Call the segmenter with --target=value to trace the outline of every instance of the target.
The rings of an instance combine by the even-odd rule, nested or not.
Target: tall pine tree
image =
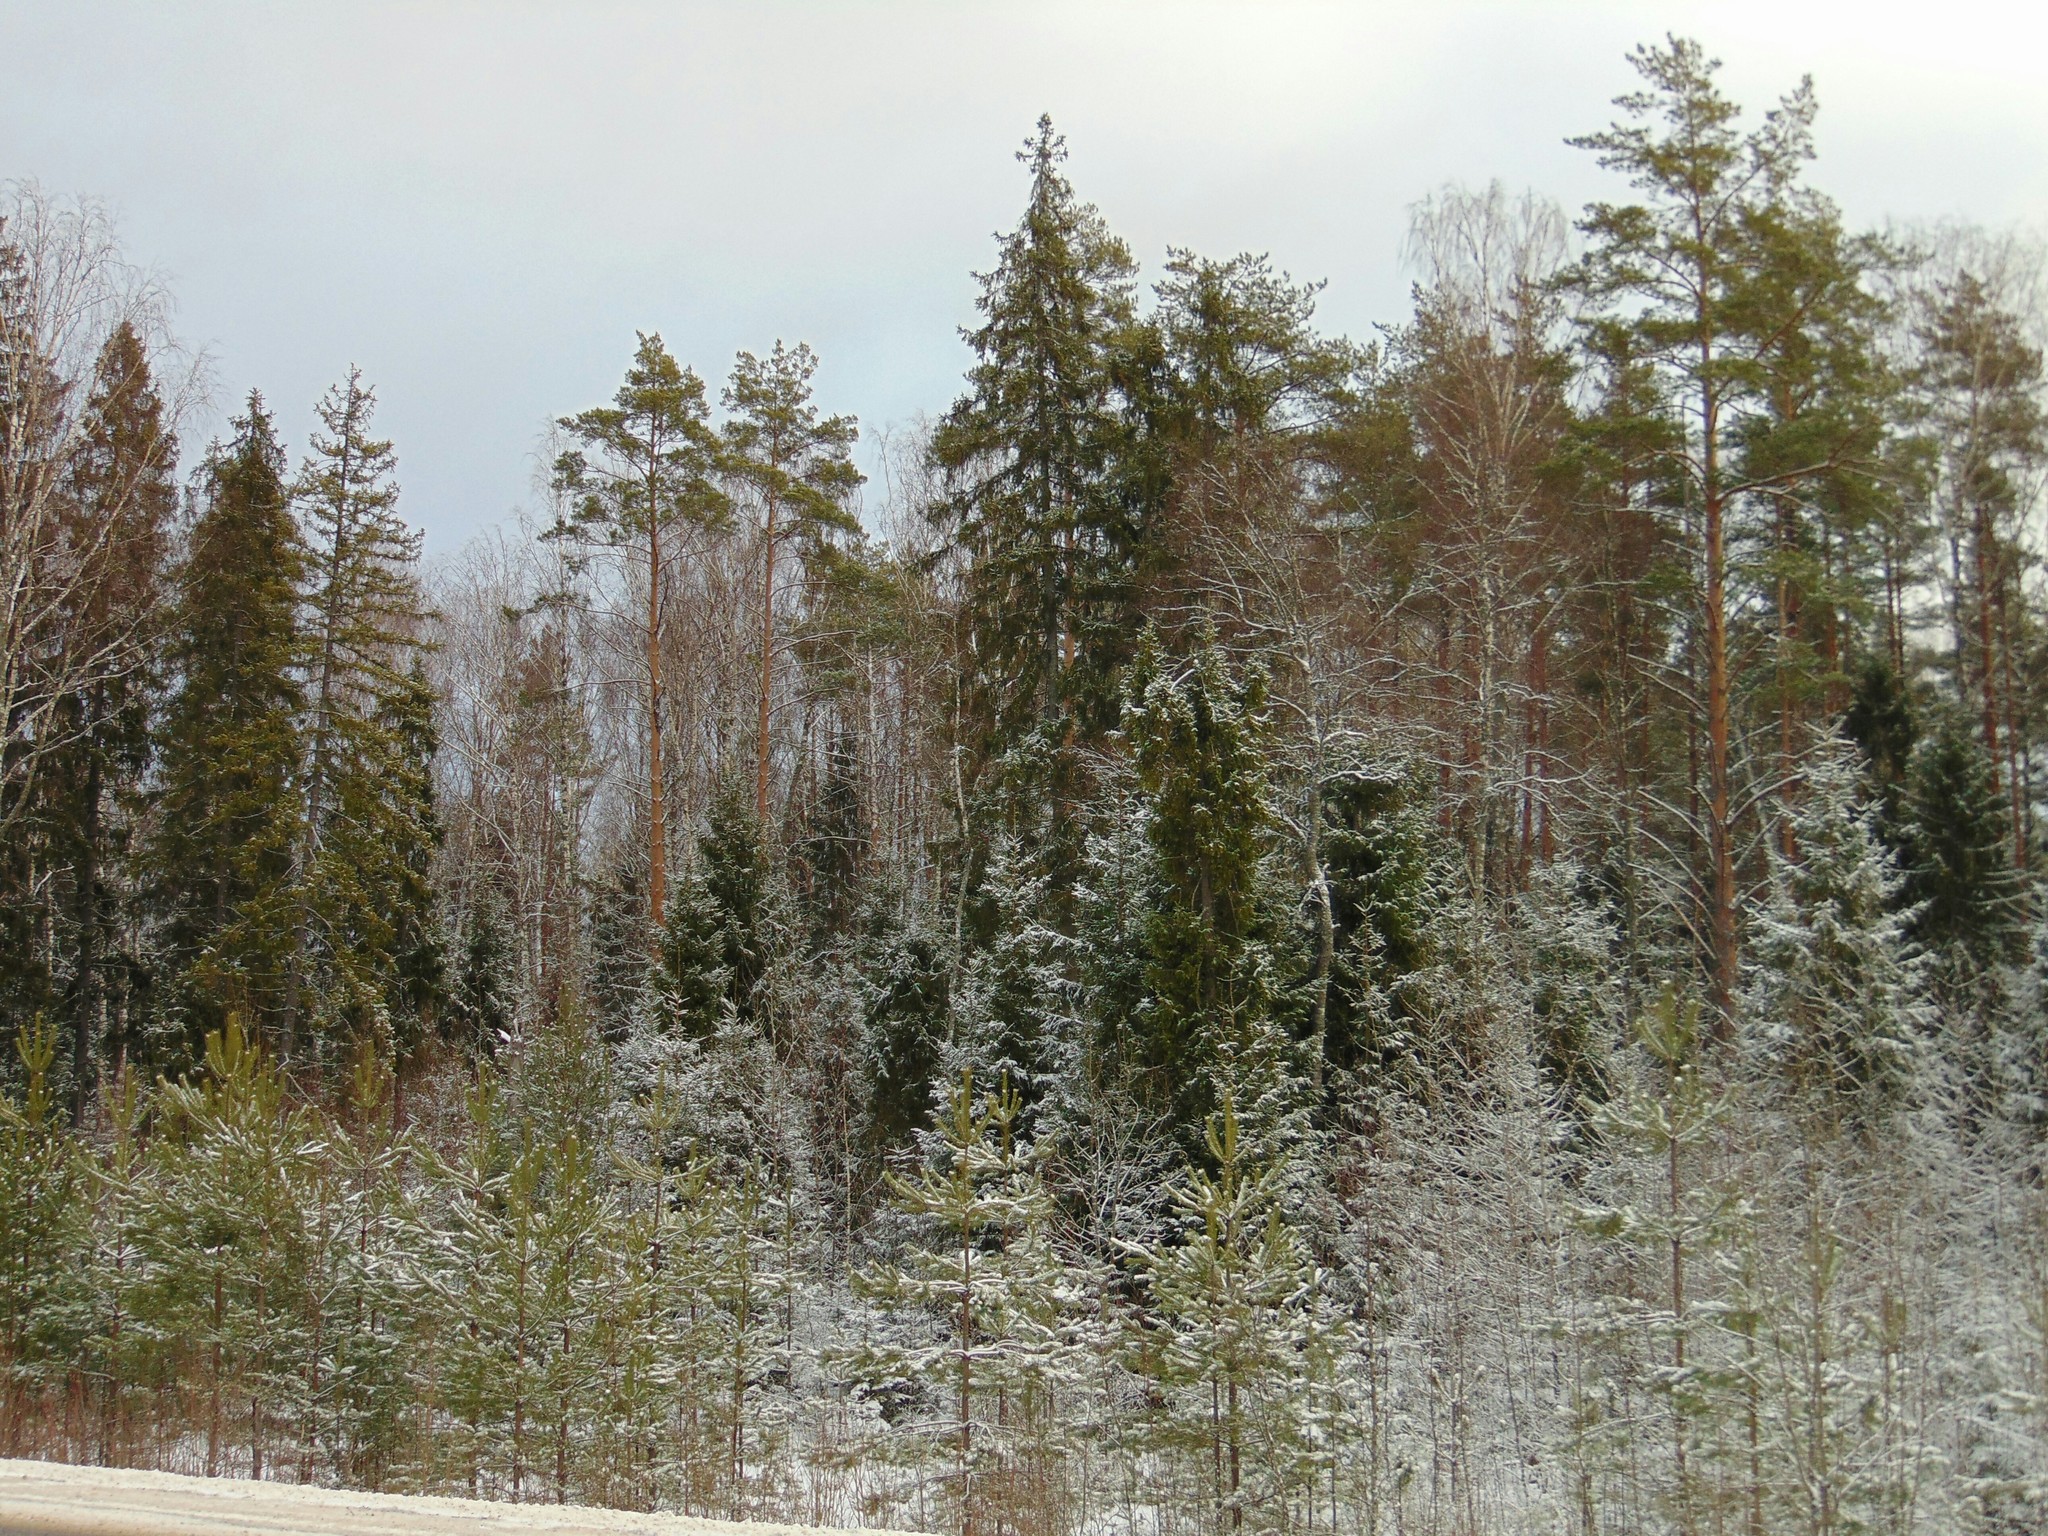
[[[777,557],[784,543],[795,543],[800,558],[813,570],[825,558],[831,534],[856,532],[859,524],[846,499],[862,479],[847,455],[858,433],[852,417],[821,417],[812,399],[811,382],[817,360],[807,345],[786,349],[780,340],[765,360],[740,352],[723,399],[731,415],[724,428],[728,466],[758,497],[762,521],[761,655],[756,748],[756,822],[768,829],[772,715],[776,649]]]
[[[663,653],[672,541],[684,528],[717,525],[726,515],[725,503],[711,480],[720,449],[709,424],[703,380],[692,370],[678,365],[657,334],[640,336],[635,358],[610,406],[593,407],[559,423],[582,445],[557,461],[557,479],[572,507],[552,537],[593,539],[615,551],[643,578],[646,754],[649,930],[662,921],[667,909]]]

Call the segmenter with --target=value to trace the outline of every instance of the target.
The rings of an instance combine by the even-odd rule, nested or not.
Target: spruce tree
[[[1157,873],[1153,901],[1144,919],[1145,995],[1126,1029],[1138,1098],[1195,1139],[1225,1090],[1233,1090],[1255,1140],[1265,1144],[1295,1107],[1290,1045],[1278,1021],[1282,960],[1260,883],[1271,821],[1263,758],[1265,679],[1256,668],[1236,672],[1211,634],[1185,662],[1162,658],[1149,635],[1132,670],[1125,725],[1148,814],[1145,826]]]
[[[935,1083],[939,1082],[949,1016],[952,976],[947,945],[941,937],[922,929],[894,932],[881,944],[879,958],[870,970],[862,1002],[861,1035],[863,1138],[870,1157],[879,1162],[899,1150],[930,1125]]]
[[[864,884],[870,853],[867,809],[863,802],[857,741],[850,730],[836,734],[825,758],[824,780],[805,815],[802,830],[793,852],[803,880],[803,894],[813,952],[823,951],[854,936],[866,902]]]
[[[1945,716],[1912,754],[1905,793],[1900,905],[1910,913],[1910,934],[1935,957],[1945,984],[1966,982],[1996,963],[2017,959],[2023,939],[2026,914],[2024,882],[2011,860],[2007,808],[1988,755],[1954,716]]]
[[[75,656],[75,685],[61,705],[60,747],[43,782],[51,863],[68,874],[68,902],[58,924],[70,971],[57,1006],[69,1036],[70,1100],[74,1121],[82,1115],[96,1082],[95,1042],[108,1057],[130,1042],[109,1038],[144,1000],[130,995],[134,964],[122,964],[121,936],[137,927],[137,894],[127,876],[140,787],[152,757],[151,714],[160,703],[162,634],[168,557],[177,501],[174,476],[178,450],[141,336],[125,321],[110,334],[97,359],[78,439],[65,463],[64,516],[69,557],[93,577],[78,587],[75,609],[59,627]]]
[[[1068,738],[1090,741],[1115,723],[1117,671],[1129,656],[1135,628],[1135,540],[1125,506],[1113,492],[1110,456],[1121,432],[1111,359],[1131,317],[1134,261],[1091,205],[1079,203],[1063,171],[1065,141],[1044,117],[1019,157],[1032,175],[1026,211],[1015,230],[1001,239],[996,267],[980,277],[982,323],[965,337],[976,353],[968,388],[933,436],[932,453],[948,477],[948,508],[967,559],[961,614],[971,717],[968,749],[979,766],[1034,734],[1041,738],[1041,789],[1066,805],[1075,793]]]
[[[732,974],[727,962],[724,913],[714,899],[700,869],[691,868],[678,883],[660,939],[659,963],[653,987],[660,1027],[689,1039],[707,1040],[734,1011]]]
[[[715,798],[695,863],[680,885],[662,931],[655,991],[664,1020],[687,1036],[704,1040],[728,1017],[762,1029],[770,1022],[763,987],[771,944],[769,870],[749,798],[736,783],[728,783]]]
[[[369,434],[375,396],[354,370],[316,408],[322,428],[295,486],[308,558],[305,576],[306,727],[294,1024],[314,1039],[367,1031],[389,1037],[396,1026],[410,1045],[440,983],[426,868],[439,835],[432,804],[433,694],[417,661],[425,606],[416,581],[419,536],[398,517],[392,445]]]
[[[1745,1008],[1759,1051],[1801,1113],[1824,1124],[1874,1123],[1899,1103],[1907,1088],[1924,1011],[1921,970],[1911,955],[1906,923],[1895,909],[1899,879],[1860,798],[1854,748],[1838,737],[1825,740],[1809,761],[1801,796],[1791,810],[1784,844],[1795,852],[1774,856],[1769,900],[1754,917],[1753,973]]]
[[[1037,1108],[1079,1066],[1070,1022],[1074,1017],[1070,946],[1041,916],[1048,904],[1045,877],[1031,874],[1013,838],[999,837],[990,853],[980,897],[992,911],[990,939],[971,953],[952,996],[952,1024],[932,1090],[944,1096],[965,1070],[982,1081],[1004,1083],[1020,1102],[1019,1132],[1028,1138],[1037,1135]]]
[[[500,1047],[510,1041],[514,1015],[505,987],[514,961],[506,919],[493,892],[477,891],[460,921],[457,955],[444,1019],[448,1032],[473,1055],[485,1058],[495,1057]]]
[[[403,677],[392,681],[379,699],[375,722],[386,773],[377,783],[368,820],[387,837],[372,866],[390,938],[381,960],[382,1000],[401,1057],[416,1049],[446,1003],[446,945],[433,874],[443,835],[434,790],[434,764],[439,745],[435,716],[437,697],[417,649]]]
[[[1921,728],[1905,681],[1885,657],[1870,654],[1855,667],[1851,682],[1851,701],[1841,721],[1841,731],[1861,749],[1874,794],[1878,830],[1895,853],[1901,846],[1904,786]]]
[[[1446,868],[1450,854],[1440,824],[1433,824],[1428,796],[1414,774],[1391,764],[1360,764],[1332,777],[1324,790],[1324,861],[1330,883],[1334,953],[1325,1034],[1326,1066],[1373,1089],[1397,1085],[1426,1099],[1434,1094],[1433,1076],[1446,1064],[1428,1049],[1427,1005],[1414,986],[1440,961],[1436,916],[1449,909],[1463,876]]]
[[[252,393],[230,443],[213,447],[202,473],[202,503],[181,568],[168,652],[177,685],[160,733],[162,769],[151,861],[162,918],[168,984],[162,1023],[189,1053],[236,1008],[258,1029],[290,1040],[292,968],[298,932],[297,852],[302,845],[303,804],[298,795],[303,698],[297,585],[304,559],[286,496],[283,454],[260,396]]]
[[[1553,1103],[1575,1130],[1582,1130],[1610,1093],[1619,1000],[1614,955],[1615,935],[1600,892],[1578,864],[1564,861],[1540,867],[1519,905],[1520,926],[1529,951],[1529,996],[1537,1055]]]

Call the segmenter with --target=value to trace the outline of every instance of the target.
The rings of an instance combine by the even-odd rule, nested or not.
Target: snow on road
[[[439,1497],[405,1496],[0,1459],[0,1536],[666,1536],[822,1536],[818,1529],[573,1507],[507,1504]]]

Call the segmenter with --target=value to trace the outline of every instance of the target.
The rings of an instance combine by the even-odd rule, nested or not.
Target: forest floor
[[[774,1536],[816,1529],[575,1507],[507,1504],[453,1498],[380,1494],[282,1484],[0,1459],[0,1536],[231,1536],[497,1536]]]

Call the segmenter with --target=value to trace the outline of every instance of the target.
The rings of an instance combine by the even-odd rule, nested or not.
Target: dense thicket
[[[1076,189],[1049,120],[1025,144],[1025,209],[981,283],[961,398],[854,469],[857,424],[816,404],[808,347],[739,354],[721,392],[644,334],[613,402],[561,418],[534,516],[423,575],[361,378],[336,386],[297,475],[256,395],[176,496],[168,356],[90,220],[17,190],[0,227],[0,502],[7,737],[0,791],[0,1009],[17,1044],[0,1126],[0,1450],[415,1489],[992,1533],[1084,1530],[2029,1532],[2047,1523],[2048,1025],[2039,891],[2044,600],[2038,523],[2048,431],[2038,248],[1961,227],[1858,233],[1810,182],[1815,97],[1804,84],[1750,125],[1691,42],[1634,54],[1640,87],[1584,145],[1618,187],[1574,222],[1538,197],[1447,189],[1416,205],[1412,312],[1364,347],[1316,331],[1316,292],[1259,258],[1167,251],[1156,283]],[[99,261],[98,298],[60,325],[52,276]]]

